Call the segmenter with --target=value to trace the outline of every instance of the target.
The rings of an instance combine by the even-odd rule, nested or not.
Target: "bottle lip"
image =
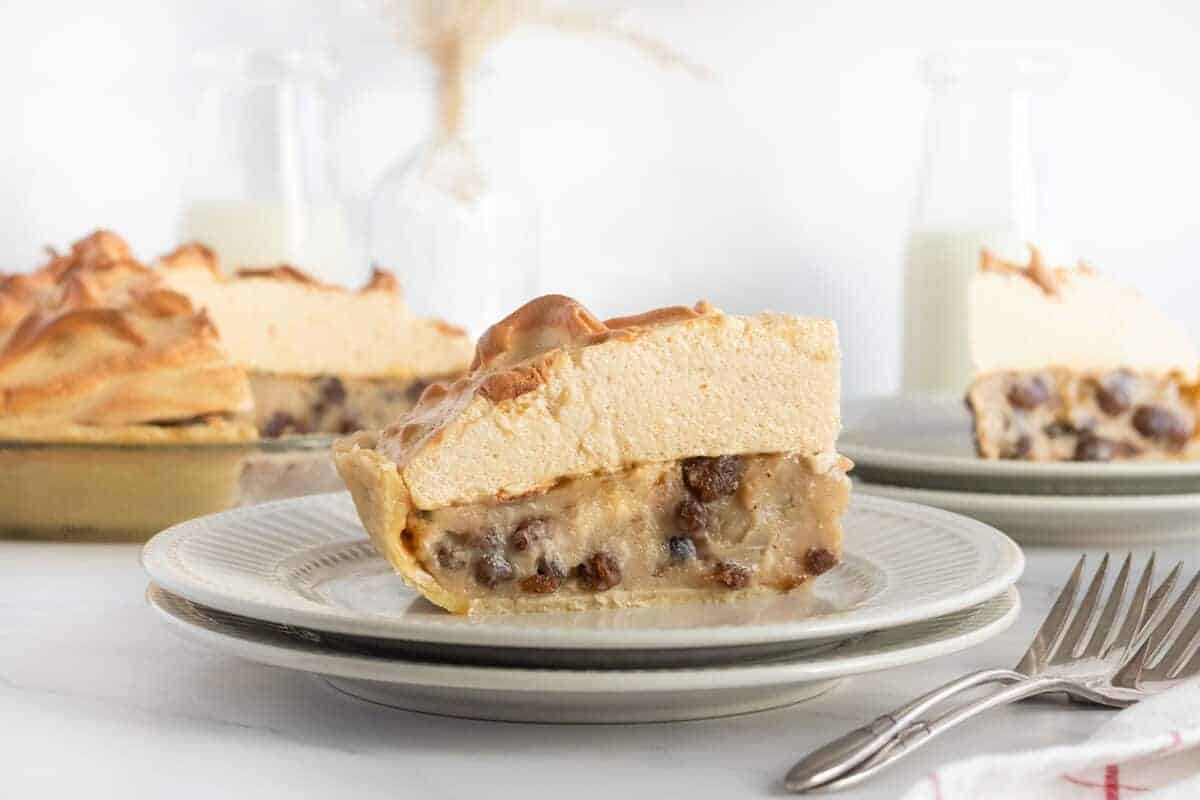
[[[323,49],[268,49],[226,45],[196,50],[192,58],[192,65],[197,70],[232,80],[263,86],[300,83],[323,84],[332,81],[339,71],[338,62],[331,51]]]
[[[925,80],[930,86],[939,87],[963,84],[986,85],[1007,89],[1042,90],[1055,87],[1064,80],[1068,71],[1068,63],[1064,54],[1058,51],[999,47],[995,48],[957,48],[929,53],[923,60],[921,70]]]

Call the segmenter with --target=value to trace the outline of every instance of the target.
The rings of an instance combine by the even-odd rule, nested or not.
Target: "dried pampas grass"
[[[709,71],[688,61],[659,39],[629,28],[601,14],[554,7],[542,0],[396,0],[389,4],[401,40],[428,57],[436,72],[436,142],[447,142],[460,137],[466,98],[466,78],[476,69],[486,53],[523,25],[540,25],[569,33],[599,36],[629,44],[662,67],[680,69],[698,78],[707,79],[713,77]]]

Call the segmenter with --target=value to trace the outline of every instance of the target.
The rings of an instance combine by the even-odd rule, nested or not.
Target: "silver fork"
[[[1075,620],[1064,638],[1049,650],[1049,672],[1019,683],[950,711],[933,721],[913,723],[855,768],[813,790],[836,790],[855,786],[948,730],[990,708],[1038,693],[1066,691],[1076,697],[1097,702],[1090,694],[1097,694],[1105,705],[1129,705],[1154,692],[1162,691],[1200,668],[1200,655],[1184,660],[1200,641],[1200,615],[1188,614],[1188,609],[1200,594],[1200,573],[1196,575],[1168,611],[1168,599],[1182,565],[1178,565],[1147,602],[1144,611],[1146,621],[1123,648],[1123,656],[1117,660],[1112,656],[1127,628],[1123,625],[1109,648],[1108,663],[1117,663],[1106,678],[1085,681],[1086,693],[1082,694],[1065,685],[1055,686],[1056,661],[1079,655],[1079,644],[1069,646],[1075,628],[1086,631],[1094,612],[1086,613],[1087,597],[1075,617],[1086,616],[1088,624],[1081,627]],[[1096,626],[1081,658],[1094,657],[1094,643],[1103,629],[1105,614]],[[1097,584],[1094,580],[1086,595],[1093,596]],[[1043,686],[1042,691],[1034,690],[1034,681]],[[1153,667],[1147,667],[1147,660],[1154,660]]]
[[[1168,611],[1166,601],[1174,581],[1167,581],[1155,594],[1158,600],[1142,629],[1126,652],[1136,651],[1109,680],[1091,688],[1104,695],[1109,705],[1129,705],[1147,696],[1169,688],[1178,682],[1200,672],[1200,656],[1193,651],[1200,643],[1200,614],[1187,611],[1200,594],[1200,572],[1191,581]],[[1005,701],[992,702],[993,698],[1006,693],[1007,689],[948,713],[929,723],[919,722],[907,728],[854,770],[813,790],[835,791],[858,784],[957,724]],[[1179,574],[1177,567],[1172,576]]]
[[[809,754],[790,770],[784,783],[791,792],[846,787],[867,778],[897,758],[920,747],[940,733],[985,710],[1039,694],[1062,691],[1087,702],[1121,707],[1137,700],[1137,691],[1111,686],[1113,675],[1146,640],[1150,627],[1160,619],[1183,564],[1177,564],[1157,590],[1150,594],[1155,559],[1152,555],[1143,569],[1130,604],[1123,604],[1130,575],[1132,556],[1127,556],[1105,602],[1101,597],[1110,559],[1106,553],[1077,610],[1075,602],[1087,559],[1082,556],[1025,654],[1014,669],[993,669],[974,672],[936,689]],[[965,690],[992,683],[1010,684],[1005,688],[929,723],[919,721],[927,712]]]

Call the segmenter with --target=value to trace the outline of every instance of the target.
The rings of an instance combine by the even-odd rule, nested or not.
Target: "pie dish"
[[[178,522],[234,507],[341,489],[341,485],[328,456],[329,440],[325,437],[294,437],[223,442],[219,427],[195,426],[192,433],[212,436],[188,441],[179,437],[129,442],[96,440],[60,441],[0,440],[0,538],[51,540],[140,542]],[[149,426],[143,432],[152,435],[156,429]]]
[[[189,244],[162,258],[159,265],[166,285],[183,294],[210,315],[232,360],[246,371],[254,398],[254,422],[261,435],[270,437],[321,432],[346,434],[361,429],[379,429],[410,409],[430,382],[462,374],[471,360],[472,346],[465,332],[439,320],[420,318],[408,310],[393,274],[376,268],[368,284],[356,293],[321,283],[289,265],[265,269],[244,269],[229,277],[222,272],[214,252],[201,245]]]
[[[839,421],[839,351],[834,323],[779,314],[728,316],[702,302],[602,322],[571,298],[552,294],[532,301],[484,332],[467,376],[428,388],[413,412],[378,433],[362,433],[335,443],[335,461],[374,544],[408,582],[435,604],[455,613],[527,612],[728,600],[793,589],[836,565],[841,553],[841,517],[849,498],[848,461],[835,452]]]
[[[1184,328],[1164,316],[1140,294],[1082,265],[1071,269],[1047,267],[1034,247],[1027,266],[1000,261],[985,250],[971,289],[971,351],[977,375],[967,393],[978,454],[984,458],[1041,461],[1089,461],[1189,459],[1196,457],[1197,371],[1200,359]]]

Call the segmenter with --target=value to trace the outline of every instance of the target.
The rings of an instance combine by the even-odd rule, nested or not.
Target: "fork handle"
[[[931,709],[963,691],[982,685],[1002,681],[1017,681],[1025,678],[1023,674],[1004,669],[991,669],[974,672],[947,683],[811,752],[793,766],[786,776],[785,783],[787,790],[797,792],[806,791],[833,781],[866,761],[882,749],[914,721]]]
[[[888,742],[853,770],[810,790],[818,792],[842,790],[859,784],[958,725],[993,708],[1042,694],[1065,691],[1070,687],[1069,683],[1058,678],[1046,677],[1032,677],[1023,679],[1002,689],[963,705],[928,723],[919,722],[910,726]]]

